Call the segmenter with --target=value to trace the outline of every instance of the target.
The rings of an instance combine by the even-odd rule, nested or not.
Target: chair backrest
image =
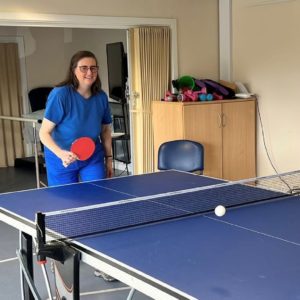
[[[35,88],[29,91],[28,96],[32,112],[43,109],[45,108],[47,99],[49,94],[53,88],[51,87],[37,87],[39,88]]]
[[[189,172],[193,172],[198,171],[202,174],[204,167],[204,148],[202,144],[194,141],[186,140],[177,140],[173,141],[166,142],[160,145],[158,152],[158,170],[165,170],[172,169]]]

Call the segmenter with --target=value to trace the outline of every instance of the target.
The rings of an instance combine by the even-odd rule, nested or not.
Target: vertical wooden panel
[[[256,129],[256,114],[255,101],[248,101],[244,101],[231,103],[224,103],[222,107],[223,111],[223,144],[224,142],[223,151],[223,178],[230,180],[242,179],[254,177],[256,176]]]
[[[159,146],[164,142],[173,140],[182,139],[184,135],[183,116],[183,108],[181,102],[174,103],[172,102],[168,102],[154,101],[152,104],[152,109],[153,113],[152,117],[153,121],[153,130],[155,134],[154,141],[154,158],[155,170],[157,170],[157,157]]]
[[[221,115],[222,111],[221,104],[217,103],[212,104],[203,102],[198,105],[186,105],[184,111],[184,130],[185,134],[183,138],[197,141],[203,144],[205,153],[204,173],[205,175],[219,178],[223,178],[222,157],[222,149],[223,147]]]

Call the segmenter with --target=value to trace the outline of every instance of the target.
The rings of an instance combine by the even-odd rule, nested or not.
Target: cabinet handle
[[[222,116],[223,114],[222,113],[218,113],[218,119],[219,123],[218,121],[218,127],[221,128],[222,126]]]
[[[222,127],[225,127],[226,125],[226,116],[223,112],[222,114]]]

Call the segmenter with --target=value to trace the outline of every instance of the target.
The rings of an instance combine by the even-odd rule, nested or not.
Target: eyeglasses
[[[99,68],[98,66],[89,66],[91,67],[87,66],[78,66],[78,67],[82,73],[86,74],[88,71],[89,70],[93,73],[97,73]]]

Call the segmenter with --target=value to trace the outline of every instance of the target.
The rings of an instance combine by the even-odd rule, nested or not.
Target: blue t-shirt
[[[96,142],[99,140],[102,124],[110,124],[112,121],[107,95],[102,91],[86,99],[79,94],[73,87],[69,86],[55,87],[48,96],[44,117],[52,122],[56,124],[51,136],[54,140],[62,149],[69,150],[73,141],[80,137],[86,136],[91,138]]]

